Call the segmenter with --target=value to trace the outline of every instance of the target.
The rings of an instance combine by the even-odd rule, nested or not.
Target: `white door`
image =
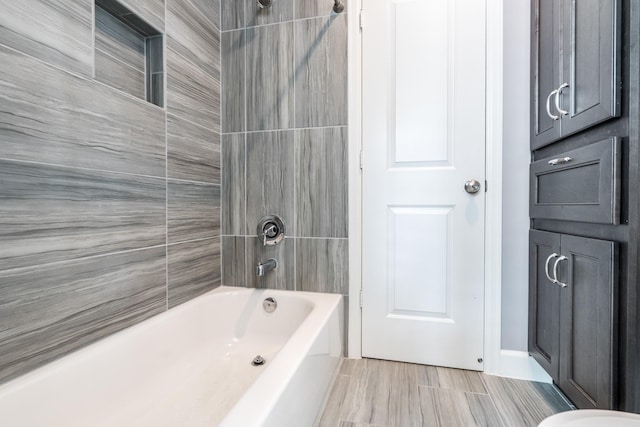
[[[363,61],[363,356],[377,358],[477,370],[482,370],[484,329],[485,103],[485,1],[479,0],[363,0]],[[465,191],[465,182],[470,180],[481,182],[481,190],[474,194]]]

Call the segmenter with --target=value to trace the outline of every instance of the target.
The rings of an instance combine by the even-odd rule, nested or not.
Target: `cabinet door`
[[[559,257],[560,251],[560,234],[530,230],[530,254],[529,321],[529,352],[556,382],[559,377],[559,347],[560,321],[559,317],[560,287],[552,282],[547,277],[547,273],[554,274],[550,271]]]
[[[562,84],[569,85],[560,92],[561,109],[567,111],[566,115],[562,116],[561,123],[563,137],[587,128],[610,118],[620,116],[620,53],[621,45],[620,4],[620,0],[562,0]]]
[[[568,285],[561,290],[560,317],[561,328],[560,339],[560,367],[558,384],[565,394],[581,409],[597,408],[602,409],[616,408],[616,355],[617,341],[616,337],[617,295],[615,271],[616,248],[613,242],[562,235],[562,254],[568,258],[566,262],[561,263],[562,270],[559,274],[559,279]]]
[[[549,114],[559,117],[553,104],[554,97],[550,96],[554,90],[560,86],[560,65],[559,61],[561,38],[559,30],[560,24],[560,0],[532,0],[532,44],[531,48],[532,84],[532,92],[533,110],[531,116],[531,149],[534,150],[550,143],[560,138],[560,120],[553,120]]]

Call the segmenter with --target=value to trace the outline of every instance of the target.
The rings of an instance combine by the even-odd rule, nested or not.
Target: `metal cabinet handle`
[[[564,116],[568,114],[568,111],[563,110],[560,106],[560,96],[562,93],[563,89],[569,87],[569,83],[564,83],[556,90],[555,99],[555,104],[556,110],[562,115],[560,116]]]
[[[558,90],[556,89],[549,94],[546,101],[546,110],[549,117],[553,120],[558,120],[560,117],[551,113],[551,107],[550,103],[551,97],[552,97],[558,93]]]
[[[568,260],[568,258],[564,256],[560,256],[556,261],[553,267],[553,274],[555,281],[555,283],[562,287],[562,288],[567,287],[567,284],[562,282],[557,279],[557,268],[559,263],[564,260]]]
[[[556,257],[559,255],[556,253],[552,253],[547,259],[545,263],[545,274],[547,278],[551,283],[555,284],[557,283],[557,279],[554,279],[550,277],[549,270],[549,264],[552,258]]]
[[[550,160],[548,162],[549,165],[554,166],[567,163],[573,160],[573,158],[569,157],[565,157],[561,158],[558,158]]]

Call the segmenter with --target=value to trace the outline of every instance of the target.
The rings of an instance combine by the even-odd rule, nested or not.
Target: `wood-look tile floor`
[[[416,426],[469,427],[478,426],[501,427],[521,427],[536,426],[545,418],[555,413],[574,409],[553,385],[492,376],[477,372],[371,359],[345,359],[328,398],[318,427],[412,427]]]

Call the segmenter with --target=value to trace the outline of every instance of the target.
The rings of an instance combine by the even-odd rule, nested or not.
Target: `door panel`
[[[553,277],[552,268],[561,255],[560,244],[560,234],[530,230],[530,277],[529,300],[529,352],[556,382],[559,377],[559,355],[560,321],[559,311],[560,297],[560,286],[551,282],[547,277],[547,273]]]
[[[475,179],[484,185],[485,167],[485,4],[474,0],[451,0],[443,3],[421,0],[378,0],[365,2],[366,25],[363,31],[363,186],[363,356],[478,370],[482,369],[484,311],[484,191],[469,195],[464,189],[466,180]]]
[[[620,45],[619,0],[563,0],[563,82],[570,86],[561,92],[561,108],[569,112],[562,119],[562,135],[566,136],[606,120],[620,115]]]
[[[616,326],[617,310],[617,299],[615,255],[616,248],[614,242],[562,235],[562,253],[568,257],[566,273],[562,273],[568,285],[561,291],[560,321],[562,325],[560,350],[561,354],[559,385],[568,397],[581,409],[597,408],[602,409],[614,408],[616,403],[616,373],[614,369],[617,356],[617,330]]]
[[[560,120],[553,120],[547,112],[547,100],[551,101],[549,105],[552,114],[557,114],[553,105],[553,97],[549,98],[550,93],[560,86],[559,55],[561,41],[559,29],[560,23],[560,13],[559,0],[534,0],[532,4],[533,31],[532,56],[532,78],[534,110],[531,115],[532,121],[532,128],[531,149],[534,150],[560,138]]]
[[[397,318],[404,316],[435,317],[448,318],[450,301],[449,289],[451,256],[449,243],[451,238],[452,208],[448,207],[389,207],[389,253],[392,257],[389,261],[388,314]],[[429,277],[428,281],[423,280],[424,276]]]
[[[391,66],[389,102],[392,113],[390,124],[390,145],[394,152],[392,167],[401,167],[403,163],[413,166],[421,165],[446,164],[450,157],[449,130],[447,124],[449,116],[449,96],[452,89],[449,77],[451,70],[448,40],[451,32],[449,6],[449,2],[429,2],[416,0],[393,2],[391,8]],[[416,26],[423,26],[418,33]]]

